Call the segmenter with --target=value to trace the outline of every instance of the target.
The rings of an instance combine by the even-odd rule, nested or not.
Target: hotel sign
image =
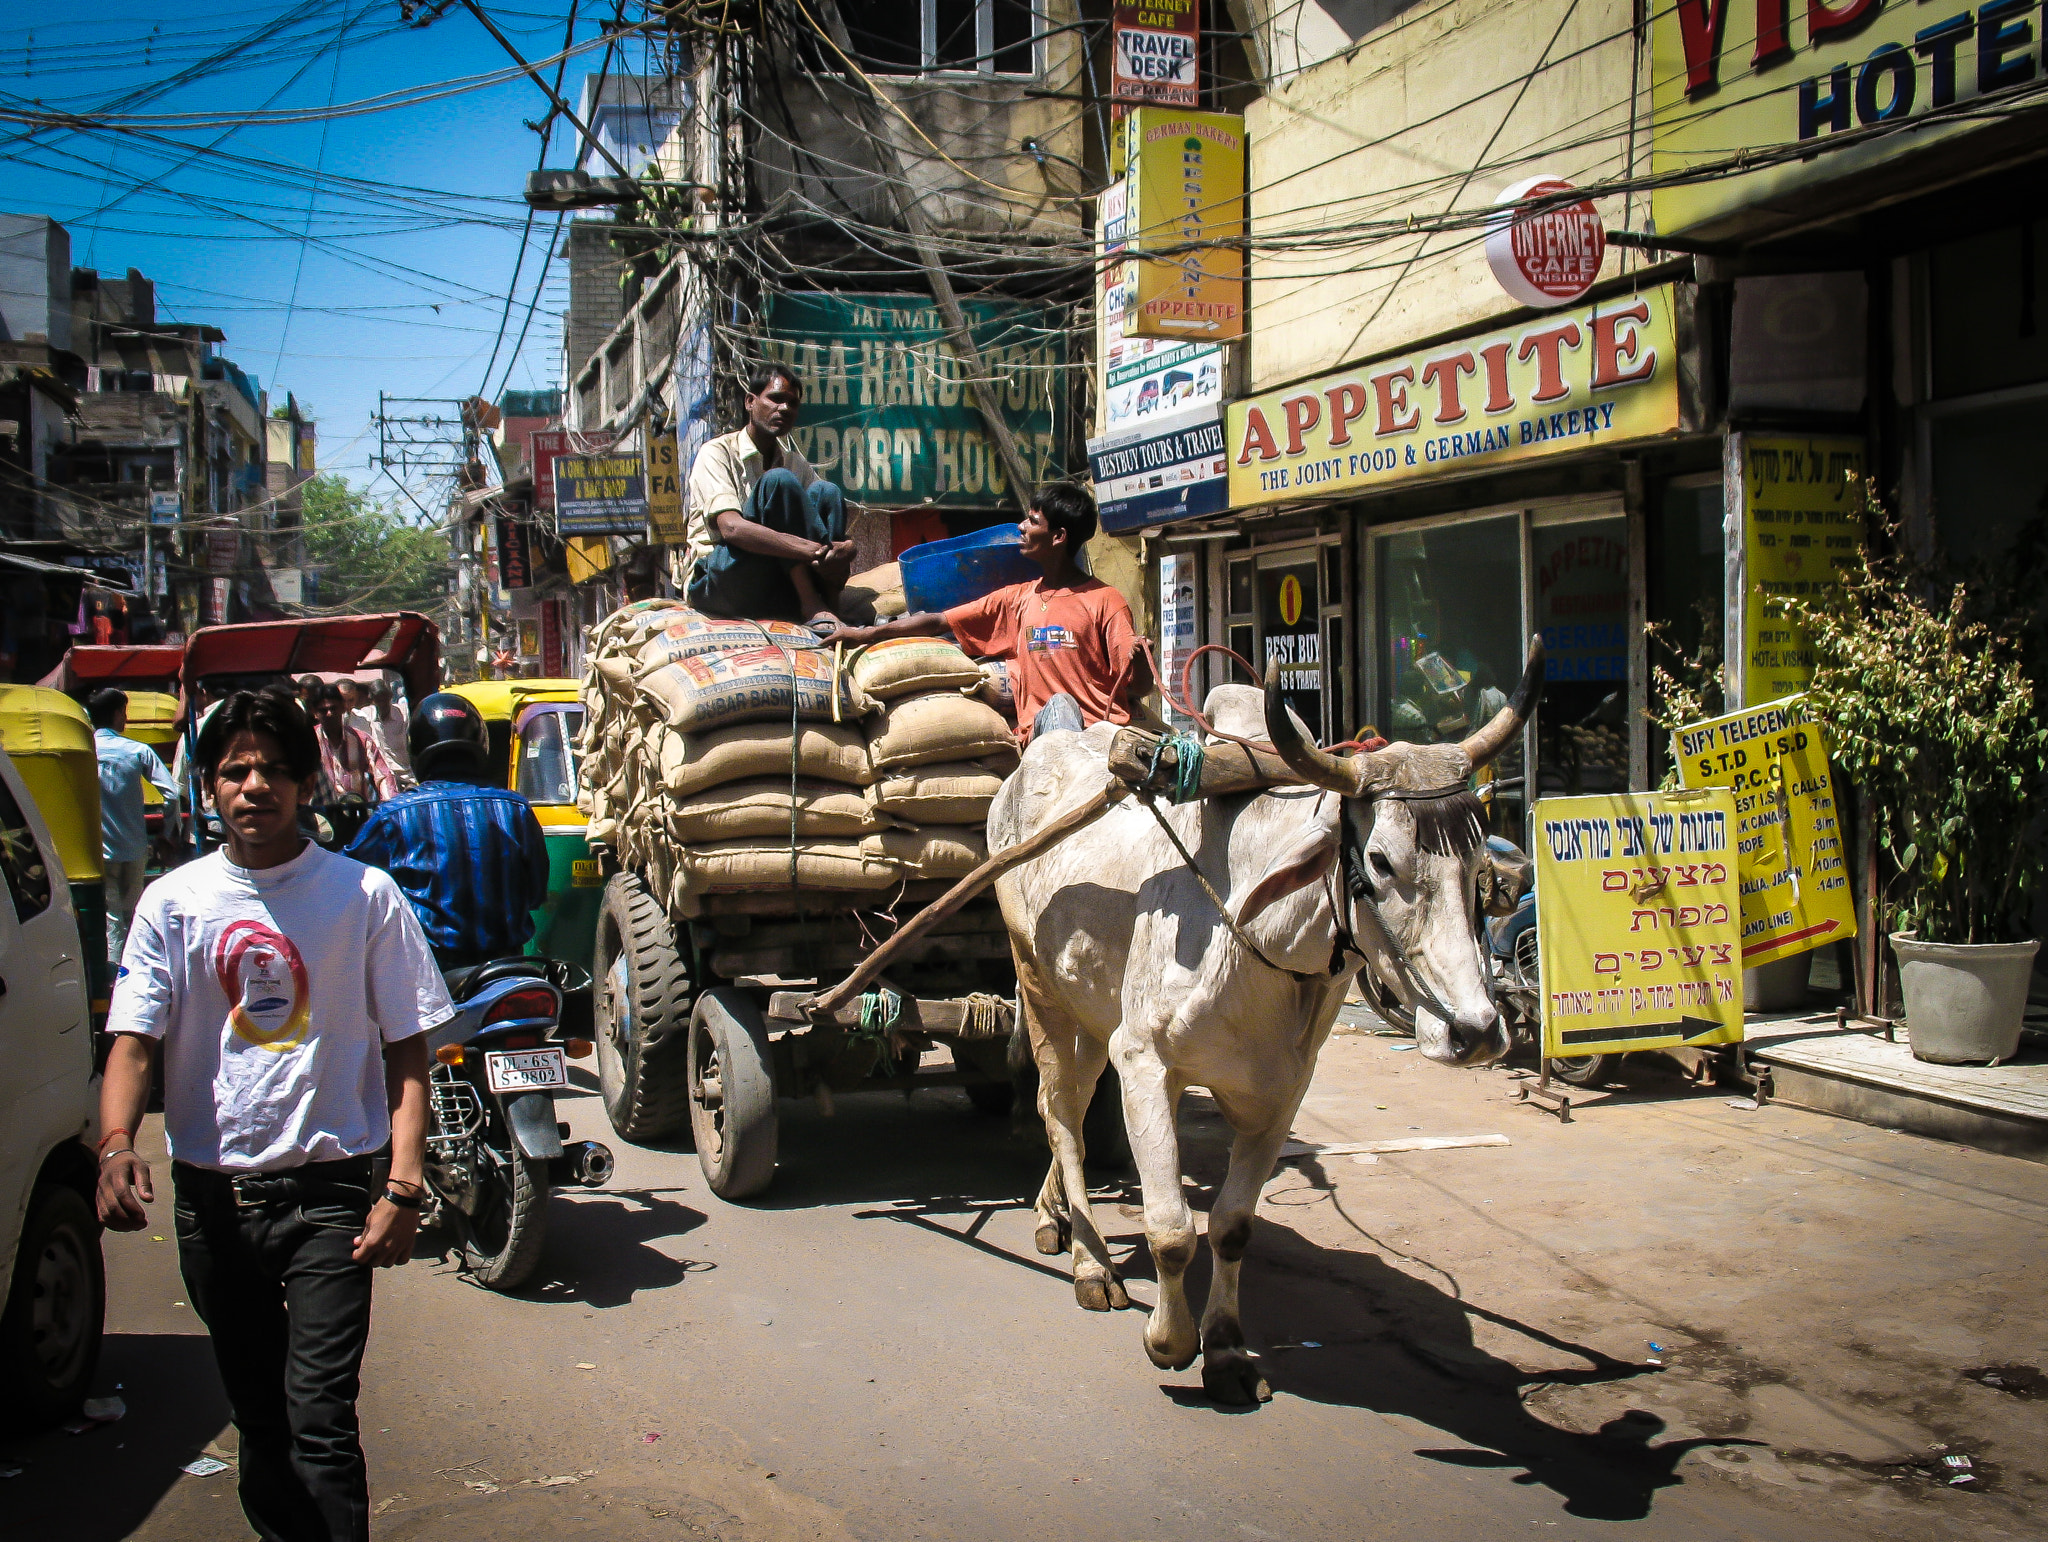
[[[1426,477],[1484,470],[1674,432],[1681,424],[1673,289],[1663,286],[1547,315],[1514,327],[1378,362],[1229,404],[1226,425],[1231,507],[1369,491]]]

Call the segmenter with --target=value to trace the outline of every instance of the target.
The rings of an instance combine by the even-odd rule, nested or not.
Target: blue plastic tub
[[[942,541],[927,543],[906,549],[898,559],[906,603],[910,612],[939,611],[976,600],[999,588],[1040,577],[1041,568],[1021,555],[1019,531],[1015,525],[1006,524]]]

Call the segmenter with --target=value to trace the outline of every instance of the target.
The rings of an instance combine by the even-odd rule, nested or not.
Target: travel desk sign
[[[1536,871],[1544,1056],[1562,1058],[1642,1049],[1739,1043],[1743,1035],[1743,962],[1739,954],[1735,797],[1727,788],[1661,793],[1545,799],[1536,806]]]
[[[561,455],[554,461],[554,481],[558,530],[564,534],[641,534],[648,520],[645,468],[640,452],[593,455]]]
[[[1742,963],[1750,968],[1856,936],[1855,907],[1825,739],[1820,726],[1806,721],[1803,697],[1794,697],[1680,729],[1674,744],[1684,786],[1730,788],[1735,796]]]

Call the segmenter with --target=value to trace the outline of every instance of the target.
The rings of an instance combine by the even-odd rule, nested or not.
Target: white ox
[[[1185,1369],[1202,1353],[1204,1389],[1221,1403],[1248,1403],[1270,1396],[1240,1330],[1237,1283],[1259,1192],[1271,1173],[1351,979],[1363,962],[1414,1012],[1421,1052],[1444,1064],[1485,1064],[1505,1055],[1509,1042],[1491,993],[1476,913],[1484,847],[1480,807],[1465,782],[1516,735],[1541,679],[1539,642],[1513,701],[1463,744],[1396,745],[1342,759],[1315,748],[1280,702],[1276,688],[1217,687],[1204,707],[1219,731],[1269,740],[1307,785],[1159,809],[1239,925],[1235,932],[1148,809],[1131,799],[998,880],[1054,1160],[1038,1201],[1037,1248],[1052,1255],[1070,1243],[1077,1301],[1091,1311],[1128,1304],[1087,1201],[1081,1119],[1108,1058],[1116,1062],[1160,1296],[1143,1336],[1150,1359],[1163,1369]],[[1104,787],[1112,726],[1036,739],[994,803],[987,828],[992,853],[1013,846]],[[1214,1278],[1198,1336],[1183,1281],[1198,1240],[1183,1192],[1175,1118],[1180,1093],[1191,1084],[1206,1088],[1235,1133],[1227,1176],[1209,1214]]]

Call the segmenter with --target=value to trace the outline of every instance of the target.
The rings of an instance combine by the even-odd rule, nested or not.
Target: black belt
[[[275,1172],[235,1174],[174,1162],[174,1184],[192,1194],[194,1198],[230,1198],[237,1208],[249,1209],[294,1204],[333,1193],[337,1190],[368,1191],[375,1180],[372,1156],[362,1156],[308,1164]]]

